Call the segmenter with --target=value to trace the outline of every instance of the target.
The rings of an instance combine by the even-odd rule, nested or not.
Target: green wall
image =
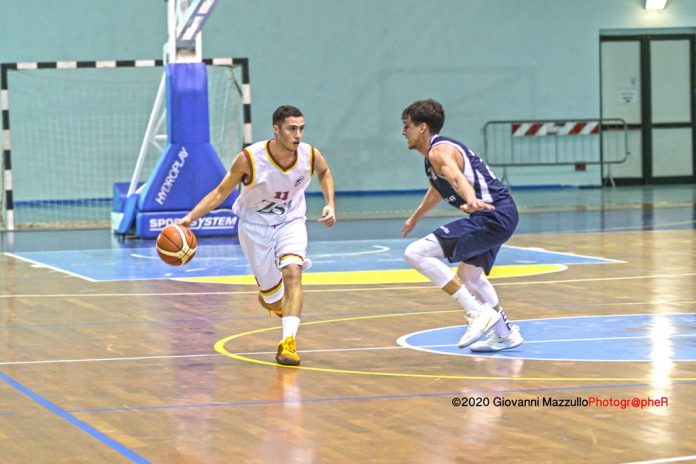
[[[325,154],[335,175],[338,191],[414,189],[426,187],[419,154],[407,151],[401,134],[400,111],[414,99],[433,97],[442,101],[448,114],[443,134],[460,138],[476,151],[483,148],[481,129],[486,121],[497,119],[587,118],[599,117],[599,34],[608,30],[682,29],[696,27],[696,1],[669,0],[667,9],[659,13],[643,10],[643,0],[256,0],[221,0],[203,33],[204,55],[246,57],[250,59],[254,137],[270,137],[270,115],[278,104],[296,104],[306,113],[306,138]],[[166,3],[161,0],[0,0],[0,62],[152,58],[160,58],[166,35]],[[543,168],[516,179],[517,184],[562,183],[564,174]],[[578,181],[568,172],[568,182]]]

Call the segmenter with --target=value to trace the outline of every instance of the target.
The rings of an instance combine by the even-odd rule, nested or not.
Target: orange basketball
[[[183,265],[190,261],[194,256],[197,250],[197,240],[195,235],[189,228],[173,223],[165,227],[160,233],[156,242],[156,247],[159,257],[166,263],[175,266]]]

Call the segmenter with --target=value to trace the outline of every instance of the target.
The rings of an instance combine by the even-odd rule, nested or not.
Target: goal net
[[[162,66],[79,67],[79,63],[72,69],[49,68],[6,70],[6,114],[11,150],[11,186],[3,185],[3,190],[11,189],[15,229],[39,228],[109,227],[114,183],[131,181],[163,72]],[[229,166],[232,158],[244,145],[243,66],[235,65],[207,65],[211,143],[225,166]],[[164,133],[148,146],[148,152],[140,173],[140,182],[146,181],[166,144]],[[1,206],[7,208],[7,200]]]

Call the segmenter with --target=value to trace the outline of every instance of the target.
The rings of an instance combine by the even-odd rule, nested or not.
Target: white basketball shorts
[[[238,228],[238,236],[242,250],[248,261],[256,280],[262,296],[267,303],[272,303],[282,299],[284,292],[281,269],[290,264],[300,264],[304,270],[311,266],[311,262],[307,257],[307,232],[304,218],[300,218],[275,226],[256,224],[240,221]]]

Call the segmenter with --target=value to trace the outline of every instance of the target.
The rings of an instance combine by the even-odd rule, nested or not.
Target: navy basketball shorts
[[[433,232],[439,241],[443,249],[445,257],[452,263],[464,262],[482,268],[487,276],[489,274],[502,244],[511,237],[518,223],[518,214],[516,206],[512,199],[506,199],[495,204],[496,209],[492,211],[481,211],[441,226]]]

